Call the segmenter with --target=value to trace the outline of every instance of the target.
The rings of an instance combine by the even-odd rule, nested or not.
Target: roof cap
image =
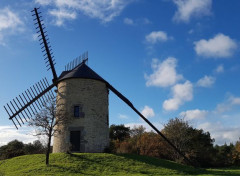
[[[94,71],[89,67],[84,63],[86,62],[82,62],[81,64],[72,70],[70,71],[63,71],[58,79],[58,81],[61,81],[66,79],[75,78],[79,78],[92,79],[101,81],[106,83],[106,81]]]

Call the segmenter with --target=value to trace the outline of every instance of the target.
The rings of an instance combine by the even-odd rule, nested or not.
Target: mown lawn
[[[45,155],[40,154],[36,155],[29,155],[17,157],[11,159],[0,161],[0,176],[3,175],[9,176],[14,175],[27,175],[31,176],[44,175],[62,175],[66,176],[75,175],[117,175],[121,176],[130,175],[155,175],[200,175],[224,175],[228,176],[235,175],[240,175],[240,167],[236,168],[214,169],[198,169],[191,167],[183,165],[178,164],[170,161],[152,158],[150,157],[134,155],[125,154],[121,155],[107,154],[88,154],[90,153],[74,154],[70,155],[61,153],[57,154],[50,154],[50,165],[48,166],[45,165]]]

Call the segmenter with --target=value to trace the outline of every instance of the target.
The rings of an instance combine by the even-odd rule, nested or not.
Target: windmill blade
[[[52,83],[54,84],[49,85],[46,78],[42,80],[41,80],[31,87],[30,86],[30,91],[29,89],[20,95],[11,101],[4,106],[4,108],[9,116],[9,118],[14,124],[17,129],[18,129],[18,125],[20,126],[34,115],[42,108],[44,103],[52,98],[53,98],[54,95],[51,89],[55,86],[56,86],[57,83]],[[16,124],[14,120],[18,121],[17,122]]]
[[[190,165],[195,166],[195,163],[194,163],[187,158],[171,141],[162,133],[145,117],[139,112],[129,100],[118,91],[111,85],[108,83],[107,82],[107,87],[122,100],[131,108],[143,119],[146,123],[154,129],[157,133],[158,134],[175,150],[179,155],[183,157],[185,161],[189,163]]]
[[[42,12],[38,12],[38,9],[40,8],[34,8],[34,10],[32,10],[33,14],[32,16],[33,16],[37,17],[33,20],[38,22],[35,23],[35,25],[37,25],[36,29],[38,30],[37,33],[41,33],[37,36],[41,39],[38,40],[41,42],[40,45],[43,45],[41,49],[43,49],[42,51],[44,54],[45,60],[47,60],[46,64],[47,70],[52,70],[53,78],[53,83],[57,81],[57,76],[54,65],[55,65],[54,61],[51,50],[49,44],[49,38],[47,38],[46,30],[45,32],[45,27],[43,27],[43,21],[39,15]]]

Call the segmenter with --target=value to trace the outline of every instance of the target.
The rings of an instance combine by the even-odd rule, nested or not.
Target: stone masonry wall
[[[73,78],[71,79],[63,80],[58,84],[57,105],[57,110],[60,110],[65,113],[65,116],[71,119],[70,123],[60,127],[60,126],[56,127],[63,129],[64,132],[54,137],[53,149],[53,153],[62,152],[68,152],[70,145],[70,131],[81,131],[80,152],[87,152],[92,153],[99,152],[103,152],[104,148],[108,146],[109,144],[108,104],[108,90],[105,83],[97,80],[86,79],[78,78]],[[82,105],[82,110],[85,115],[83,118],[74,118],[74,105]]]

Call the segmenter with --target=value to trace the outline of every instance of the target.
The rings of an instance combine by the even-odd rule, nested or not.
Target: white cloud
[[[22,22],[14,12],[12,12],[9,8],[5,8],[0,10],[0,22],[1,20],[0,27],[0,31],[11,28],[15,28],[19,25],[23,23]]]
[[[215,111],[213,112],[218,113],[223,113],[232,109],[232,105],[225,103],[221,103],[217,105]]]
[[[224,127],[220,122],[212,123],[207,122],[205,123],[201,124],[196,128],[201,129],[203,129],[205,131],[209,131],[211,135],[211,137],[215,139],[215,143],[219,145],[222,145],[226,143],[229,144],[238,140],[239,139],[240,129],[239,127]]]
[[[191,101],[193,98],[193,86],[191,82],[189,81],[184,82],[186,83],[180,84],[176,84],[176,85],[172,87],[172,90],[173,98],[169,99],[164,101],[163,106],[164,110],[170,111],[178,109],[180,105],[184,104],[187,101]]]
[[[63,9],[52,9],[54,10],[50,10],[49,12],[51,15],[56,17],[56,22],[54,23],[58,26],[62,26],[63,25],[65,20],[72,20],[76,19],[76,12],[73,12],[69,10]]]
[[[128,116],[123,114],[119,114],[119,118],[122,119],[128,119]]]
[[[231,96],[229,99],[230,103],[233,105],[240,105],[240,97],[235,97]]]
[[[49,5],[54,6],[55,9],[51,9],[50,12],[53,11],[57,12],[62,11],[60,12],[64,11],[68,13],[65,15],[57,16],[57,17],[56,21],[57,20],[56,24],[63,24],[64,20],[74,19],[76,18],[72,18],[74,13],[76,15],[77,12],[80,12],[89,17],[101,20],[104,23],[112,21],[115,17],[119,16],[122,11],[131,1],[123,0],[106,0],[102,1],[96,0],[48,0],[36,0],[35,2],[42,5]],[[56,17],[55,13],[49,13],[55,17]]]
[[[217,73],[223,73],[224,71],[224,67],[221,63],[221,65],[218,65],[214,71]]]
[[[176,98],[172,98],[167,100],[166,99],[163,103],[163,106],[164,110],[170,111],[177,110],[182,103],[182,101],[180,99]]]
[[[174,97],[184,100],[188,101],[192,100],[192,96],[193,98],[192,94],[193,92],[192,87],[193,87],[190,81],[186,81],[185,83],[181,84],[176,84],[172,89],[174,96]]]
[[[145,74],[146,84],[148,86],[166,87],[174,85],[178,81],[184,78],[183,77],[183,76],[179,74],[177,74],[176,69],[177,63],[177,59],[172,57],[170,57],[161,62],[159,60],[155,59],[152,60],[152,65],[153,73],[150,75],[149,76]]]
[[[162,31],[154,31],[152,32],[145,37],[146,41],[151,44],[155,44],[159,42],[164,42],[172,38],[173,37],[169,37],[166,32]]]
[[[224,58],[231,57],[234,53],[237,48],[237,45],[235,41],[229,37],[225,35],[220,33],[221,34],[218,34],[212,38],[208,40],[202,39],[200,41],[194,42],[195,46],[195,48],[194,48],[197,54],[197,55],[202,56],[208,58],[210,57],[215,58]]]
[[[210,87],[214,84],[216,79],[215,78],[211,76],[207,76],[205,75],[204,77],[198,80],[197,85],[197,86],[202,87]]]
[[[49,5],[54,1],[52,0],[35,0],[35,3],[37,3],[43,6],[45,5]]]
[[[136,26],[137,25],[144,25],[151,24],[151,21],[147,18],[142,18],[134,19],[134,20],[130,18],[124,18],[123,22],[128,25],[134,26],[132,25]]]
[[[134,23],[134,21],[132,19],[128,18],[124,18],[124,23],[128,25],[133,25]]]
[[[0,45],[5,46],[6,44],[4,41],[4,37],[2,33],[0,31]]]
[[[218,113],[222,113],[228,111],[229,111],[235,106],[239,106],[240,104],[240,97],[237,97],[230,95],[228,97],[224,102],[217,105],[215,111],[213,112]]]
[[[155,115],[154,110],[148,106],[144,106],[144,109],[140,112],[147,118],[156,116]]]
[[[196,17],[198,17],[207,16],[211,14],[211,10],[212,0],[173,0],[174,4],[177,5],[177,11],[173,17],[174,21],[181,22],[179,21],[185,22],[189,22],[191,18]]]
[[[208,112],[209,111],[196,109],[194,110],[188,110],[180,113],[180,116],[184,117],[185,120],[192,120],[199,119],[203,119],[207,116]]]
[[[6,7],[7,8],[0,9],[0,43],[1,45],[5,45],[6,43],[4,41],[6,35],[15,34],[13,33],[18,32],[22,30],[22,27],[23,23],[17,15],[18,14],[16,14],[8,8]]]
[[[33,34],[32,37],[33,41],[38,41],[38,35],[40,34],[35,33],[37,34]]]
[[[33,134],[33,129],[29,127],[20,127],[22,128],[18,130],[13,126],[0,126],[0,146],[5,145],[9,142],[16,139],[25,143],[34,142],[32,141],[37,140],[39,139],[31,134],[32,132]]]
[[[188,34],[193,34],[194,32],[193,28],[192,30],[191,28],[188,32]]]
[[[87,0],[83,0],[81,1],[77,1],[79,2],[79,6],[78,9],[84,13],[86,15],[92,18],[97,18],[104,22],[108,22],[113,20],[116,16],[118,16],[128,3],[128,1],[122,0],[106,0],[102,1],[94,0],[91,1]]]
[[[144,18],[139,21],[142,21],[143,24],[151,24],[152,23],[148,18]]]

